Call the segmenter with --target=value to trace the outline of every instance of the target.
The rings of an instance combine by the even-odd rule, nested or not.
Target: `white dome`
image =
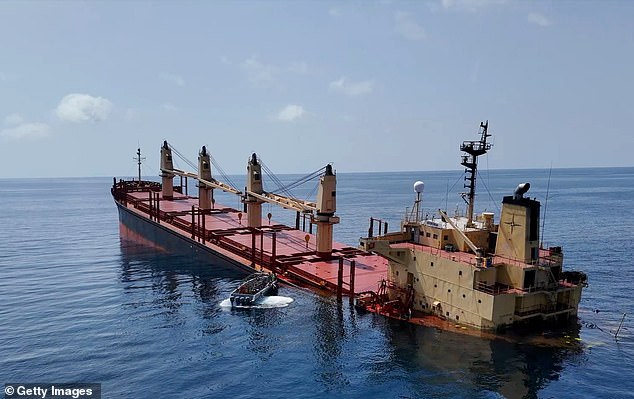
[[[422,193],[424,190],[424,182],[420,181],[416,181],[414,184],[414,191],[417,193]]]

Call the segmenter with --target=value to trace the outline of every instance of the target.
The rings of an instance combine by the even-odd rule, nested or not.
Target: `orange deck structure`
[[[267,220],[262,220],[262,226],[258,228],[247,227],[244,214],[238,210],[217,204],[212,209],[204,210],[198,208],[198,199],[176,192],[171,199],[161,198],[160,184],[148,182],[115,181],[111,192],[118,206],[122,221],[136,218],[135,223],[141,222],[144,229],[157,229],[182,239],[244,270],[262,270],[275,272],[284,281],[336,293],[340,297],[347,294],[351,300],[358,294],[376,290],[382,280],[386,278],[388,262],[381,256],[334,242],[331,259],[317,256],[315,249],[316,237],[301,230]]]

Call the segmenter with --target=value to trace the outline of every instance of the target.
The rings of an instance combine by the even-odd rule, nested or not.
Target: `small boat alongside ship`
[[[274,273],[257,272],[250,275],[243,280],[238,288],[233,291],[230,296],[230,302],[233,307],[241,306],[245,307],[254,305],[265,296],[275,295],[278,289],[276,277]]]

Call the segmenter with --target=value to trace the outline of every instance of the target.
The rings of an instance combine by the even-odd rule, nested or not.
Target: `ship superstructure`
[[[368,237],[361,239],[361,247],[388,258],[388,276],[377,292],[360,302],[370,310],[402,318],[410,318],[419,315],[431,315],[486,330],[499,330],[513,325],[533,323],[538,324],[576,319],[582,289],[586,284],[586,275],[580,272],[563,271],[563,253],[561,247],[542,248],[540,244],[540,201],[525,196],[530,187],[529,183],[521,183],[512,194],[503,198],[499,222],[495,223],[494,214],[487,211],[474,216],[474,207],[478,157],[490,150],[488,122],[480,124],[480,139],[476,141],[464,141],[460,148],[465,153],[460,162],[465,168],[465,187],[468,191],[462,195],[467,204],[466,214],[449,216],[446,211],[438,210],[438,217],[421,219],[421,196],[424,186],[423,182],[416,182],[414,188],[417,196],[412,212],[402,221],[400,231],[389,233],[379,227],[379,235],[375,237],[372,218]]]

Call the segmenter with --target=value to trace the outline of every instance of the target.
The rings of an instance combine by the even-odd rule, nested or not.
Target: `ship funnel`
[[[514,199],[517,200],[523,198],[523,194],[525,194],[530,188],[530,183],[526,182],[528,183],[523,183],[518,185],[514,192]]]

